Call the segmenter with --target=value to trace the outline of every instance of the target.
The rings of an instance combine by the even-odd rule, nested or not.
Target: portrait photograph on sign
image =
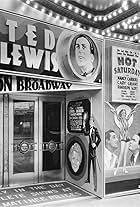
[[[58,40],[56,47],[56,52],[58,64],[61,69],[61,73],[62,73],[64,77],[70,77],[76,80],[84,81],[89,82],[95,82],[93,81],[100,83],[102,82],[101,75],[101,59],[102,49],[101,44],[98,40],[93,37],[91,33],[85,32],[73,33],[75,32],[69,32],[63,31],[65,32],[62,32]],[[62,50],[63,47],[63,52]]]
[[[73,71],[77,77],[78,76],[81,79],[86,79],[91,77],[94,79],[98,72],[100,64],[100,56],[98,48],[94,39],[90,35],[83,33],[79,34],[76,34],[73,38],[72,36],[71,43],[69,53],[69,61]]]

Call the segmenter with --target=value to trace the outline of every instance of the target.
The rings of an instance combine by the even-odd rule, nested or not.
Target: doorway
[[[31,184],[32,183],[46,182],[60,180],[64,180],[64,116],[64,102],[63,98],[49,98],[26,96],[16,96],[18,97],[12,96],[9,99],[9,185]]]

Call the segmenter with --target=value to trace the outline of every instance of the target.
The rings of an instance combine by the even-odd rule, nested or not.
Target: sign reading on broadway
[[[112,48],[112,101],[123,102],[140,102],[140,51],[126,48],[122,48],[114,46]]]
[[[78,82],[73,84],[73,82],[67,81],[60,79],[55,79],[47,78],[47,79],[28,77],[19,76],[5,75],[1,75],[0,73],[0,93],[15,92],[33,92],[38,91],[36,92],[51,91],[62,91],[75,90],[79,90],[79,86],[81,90],[90,89],[91,87],[91,85],[87,85],[79,84]]]

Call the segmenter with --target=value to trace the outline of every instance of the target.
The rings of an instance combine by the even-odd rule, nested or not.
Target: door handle
[[[45,142],[41,143],[42,147],[42,149],[40,150],[45,151],[50,151],[52,153],[56,151],[60,151],[64,149],[63,144],[64,146],[63,142],[55,142],[52,140],[48,141],[50,142]]]
[[[21,141],[21,142],[17,144],[13,144],[13,151],[16,152],[18,151],[19,152],[23,154],[25,154],[32,151],[37,151],[37,149],[35,149],[35,144],[38,144],[36,143],[28,143],[28,142],[24,140],[25,141]]]

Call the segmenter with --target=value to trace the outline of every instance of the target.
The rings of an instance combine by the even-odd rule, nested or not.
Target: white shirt
[[[135,166],[139,153],[139,152],[136,152],[138,153],[134,155],[134,164]]]
[[[104,156],[104,161],[105,169],[112,169],[116,167],[117,160],[117,156],[113,153],[112,153],[106,148],[105,147]]]

